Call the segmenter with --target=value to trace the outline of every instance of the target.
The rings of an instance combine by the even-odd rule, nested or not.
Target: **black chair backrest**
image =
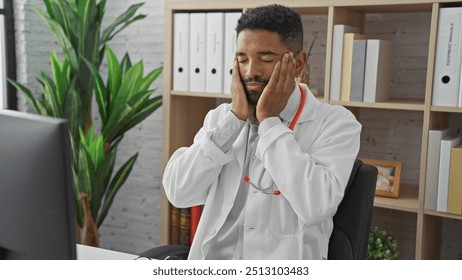
[[[346,188],[344,197],[338,208],[336,213],[333,218],[334,228],[329,241],[328,259],[340,260],[345,259],[365,259],[367,254],[368,238],[370,232],[374,197],[377,178],[377,168],[363,163],[356,159]]]

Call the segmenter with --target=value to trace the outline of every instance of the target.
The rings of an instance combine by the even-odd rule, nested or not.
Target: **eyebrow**
[[[261,56],[266,55],[272,55],[276,56],[281,55],[281,54],[273,52],[274,51],[263,51],[256,53]],[[235,55],[238,56],[246,56],[247,54],[243,52],[236,52]]]

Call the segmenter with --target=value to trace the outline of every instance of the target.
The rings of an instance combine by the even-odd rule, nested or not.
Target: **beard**
[[[260,83],[265,85],[265,86],[270,82],[259,77],[255,77],[257,78],[253,78],[241,79],[243,85],[247,100],[250,105],[256,106],[261,95],[263,91],[263,89],[259,90],[250,90],[247,88],[247,84],[250,83]]]

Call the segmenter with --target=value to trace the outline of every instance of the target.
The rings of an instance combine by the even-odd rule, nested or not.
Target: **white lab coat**
[[[278,196],[258,193],[253,193],[254,197],[249,196],[245,209],[243,257],[247,259],[327,259],[328,241],[333,228],[332,218],[342,198],[355,159],[359,151],[361,126],[350,112],[341,106],[331,105],[320,102],[314,97],[306,85],[302,85],[307,93],[305,105],[293,132],[287,126],[294,116],[300,102],[300,89],[296,86],[285,109],[281,113],[279,118],[272,118],[272,122],[263,121],[258,128],[259,140],[256,150],[256,160],[263,164],[282,194]],[[189,259],[205,259],[216,235],[224,223],[233,205],[243,172],[248,125],[240,125],[239,120],[232,115],[230,104],[222,104],[207,114],[203,126],[197,134],[191,147],[178,149],[172,156],[167,164],[163,179],[163,184],[169,201],[176,207],[188,207],[204,204],[203,211],[190,253]],[[241,131],[229,150],[225,153],[211,141],[212,132],[232,135],[237,128]],[[236,123],[223,129],[224,119],[236,118]]]

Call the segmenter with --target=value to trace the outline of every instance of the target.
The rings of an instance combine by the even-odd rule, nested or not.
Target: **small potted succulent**
[[[388,235],[386,231],[382,230],[381,231],[378,227],[374,227],[371,231],[369,236],[369,240],[367,254],[367,260],[393,260],[397,259],[398,255],[397,242],[395,239]]]

